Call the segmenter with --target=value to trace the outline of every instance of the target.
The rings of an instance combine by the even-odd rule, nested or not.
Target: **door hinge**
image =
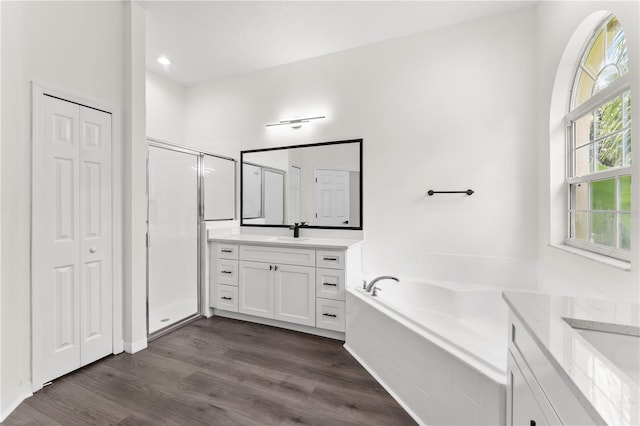
[[[315,182],[317,183],[317,178],[315,178]]]
[[[315,215],[316,219],[318,216],[317,212]]]
[[[146,238],[146,246],[149,247],[150,247],[150,235],[147,231]]]

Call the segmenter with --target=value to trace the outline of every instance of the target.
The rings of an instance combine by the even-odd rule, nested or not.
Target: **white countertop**
[[[362,240],[329,238],[310,238],[306,237],[294,238],[290,236],[279,236],[257,235],[246,234],[224,235],[212,235],[210,234],[207,239],[212,242],[218,242],[236,244],[246,244],[272,246],[274,245],[283,246],[293,246],[303,248],[341,249],[347,249],[362,243]]]
[[[621,334],[638,336],[640,332],[640,305],[610,301],[574,298],[541,294],[507,291],[502,295],[513,312],[527,330],[548,360],[568,387],[594,419],[601,419],[610,425],[627,424],[640,425],[639,378],[626,376],[613,362],[594,347],[562,318],[567,318],[581,329],[599,330]]]

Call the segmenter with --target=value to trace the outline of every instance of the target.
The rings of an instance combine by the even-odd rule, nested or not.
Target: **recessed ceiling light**
[[[158,63],[162,64],[163,65],[167,66],[171,64],[171,62],[165,55],[161,56],[157,59]]]

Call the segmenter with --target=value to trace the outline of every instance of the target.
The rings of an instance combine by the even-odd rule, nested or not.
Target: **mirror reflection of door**
[[[315,225],[322,226],[350,226],[350,199],[349,195],[350,189],[349,179],[350,171],[329,169],[315,169],[315,188],[316,202]]]
[[[262,170],[259,166],[248,164],[243,164],[242,168],[243,178],[243,206],[242,217],[246,219],[262,218]]]
[[[263,201],[264,217],[265,223],[280,225],[284,224],[284,173],[279,171],[274,171],[266,169],[263,169]]]
[[[301,220],[301,169],[295,166],[291,166],[289,176],[289,218],[288,223],[299,223]]]

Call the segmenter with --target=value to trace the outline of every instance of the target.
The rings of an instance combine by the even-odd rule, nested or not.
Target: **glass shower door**
[[[152,334],[164,328],[175,324],[198,313],[198,155],[153,146],[149,146],[148,183],[149,198],[148,203],[149,229],[148,266],[148,333]]]

